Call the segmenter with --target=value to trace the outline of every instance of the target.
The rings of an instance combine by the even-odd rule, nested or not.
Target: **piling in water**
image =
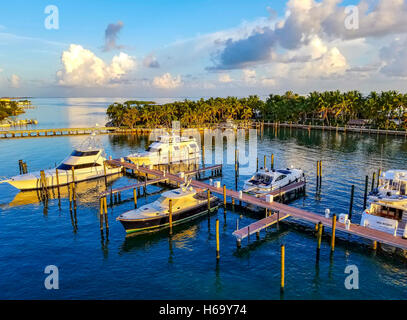
[[[170,231],[170,235],[172,235],[172,199],[169,199],[169,223]]]
[[[376,172],[374,172],[373,175],[372,180],[371,191],[373,191],[375,186],[375,180]]]
[[[331,244],[331,252],[333,252],[335,248],[335,239],[336,223],[336,214],[334,214],[332,218],[332,227]]]
[[[219,260],[220,258],[220,253],[219,236],[219,221],[220,220],[216,219],[216,259]]]
[[[349,221],[352,217],[353,206],[354,196],[354,190],[355,186],[353,185],[352,184],[350,199],[349,215]]]
[[[274,154],[272,154],[271,157],[271,170],[275,169],[274,168]]]
[[[226,192],[226,186],[224,183],[223,188],[223,202],[225,208],[227,203]]]
[[[368,181],[369,177],[370,176],[366,175],[365,180],[364,198],[363,209],[364,210],[366,209],[367,205],[367,201],[368,185]]]
[[[135,208],[137,208],[137,195],[136,188],[133,188],[133,192],[134,204]]]
[[[284,291],[285,283],[285,246],[283,245],[281,245],[281,266],[280,289],[282,291]]]

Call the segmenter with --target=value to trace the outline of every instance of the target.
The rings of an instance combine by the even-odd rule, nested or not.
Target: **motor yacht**
[[[198,191],[192,187],[186,186],[178,189],[164,192],[159,199],[149,204],[144,205],[139,208],[128,211],[117,217],[117,220],[121,222],[127,233],[143,232],[153,231],[169,227],[169,201],[171,198],[172,204],[172,217],[173,225],[180,224],[208,213],[208,200],[206,191]],[[210,201],[210,212],[217,210],[219,203],[219,199],[211,194]]]
[[[145,152],[131,154],[127,156],[127,160],[128,160],[135,164],[142,165],[153,165],[170,164],[184,162],[190,163],[199,161],[200,157],[200,148],[195,138],[193,137],[184,137],[177,135],[162,135],[157,138],[157,140],[152,143]]]
[[[286,186],[296,182],[305,181],[303,170],[299,169],[294,169],[292,168],[272,170],[265,169],[261,169],[254,174],[251,178],[245,181],[243,189],[243,192],[253,194],[257,196],[261,196],[270,192]]]
[[[361,220],[360,225],[369,228],[374,229],[392,234],[395,236],[400,236],[407,237],[407,204],[390,202],[386,201],[377,201],[370,204],[369,208],[363,211]]]
[[[47,187],[54,187],[66,185],[74,181],[79,182],[93,179],[101,177],[106,174],[106,176],[121,173],[122,169],[118,167],[106,165],[104,168],[104,163],[106,159],[104,156],[104,149],[96,146],[95,133],[92,133],[79,147],[75,148],[71,154],[67,157],[54,169],[44,170]],[[1,180],[0,183],[8,183],[14,187],[21,190],[34,190],[42,188],[40,171],[36,171],[25,174],[14,176],[10,178]],[[58,180],[57,177],[57,171],[58,173]]]

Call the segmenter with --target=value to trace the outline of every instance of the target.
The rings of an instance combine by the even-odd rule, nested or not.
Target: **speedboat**
[[[382,173],[379,179],[379,186],[371,191],[368,196],[368,203],[370,204],[376,201],[386,201],[403,203],[407,203],[407,193],[406,195],[407,187],[407,170],[389,170]]]
[[[270,192],[281,188],[296,182],[305,181],[304,172],[300,169],[284,169],[270,170],[262,168],[254,174],[250,179],[246,180],[244,184],[243,191],[244,192],[261,196]]]
[[[162,135],[157,138],[157,140],[152,143],[145,152],[131,154],[126,157],[132,163],[139,165],[156,165],[177,163],[184,162],[198,162],[200,158],[200,148],[195,138],[193,137],[184,137],[177,135]]]
[[[104,153],[104,149],[96,146],[95,137],[94,133],[89,137],[54,169],[44,170],[45,178],[47,187],[54,187],[66,185],[72,182],[77,182],[89,180],[105,176],[121,173],[122,169],[120,167],[108,166],[110,165],[103,166],[106,159],[103,155]],[[41,177],[41,171],[38,171],[16,176],[14,176],[8,179],[1,180],[0,183],[8,183],[14,187],[21,190],[36,190],[42,188]]]
[[[198,191],[192,187],[185,186],[181,188],[164,192],[159,199],[149,204],[144,205],[139,208],[128,211],[118,216],[116,220],[120,221],[128,234],[136,232],[144,232],[153,231],[169,227],[169,200],[172,199],[172,217],[173,225],[180,224],[208,213],[208,199],[206,191]],[[211,194],[210,201],[210,212],[217,210],[219,203],[219,199]]]
[[[381,231],[392,234],[395,236],[403,236],[403,238],[407,237],[407,204],[398,203],[394,203],[386,201],[377,201],[370,204],[369,208],[365,210],[362,214],[360,225],[369,228]]]

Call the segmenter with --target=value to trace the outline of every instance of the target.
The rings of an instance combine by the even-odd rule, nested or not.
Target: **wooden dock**
[[[129,190],[137,188],[144,187],[148,185],[156,184],[162,182],[169,180],[166,178],[159,178],[157,179],[153,179],[142,182],[140,182],[136,184],[129,185],[117,188],[116,188],[102,192],[101,193],[100,195],[103,196],[119,193],[123,191]]]
[[[276,202],[267,202],[264,200],[248,194],[241,194],[237,191],[226,189],[226,196],[239,200],[243,202],[267,209],[271,210],[271,212],[277,212],[282,217],[288,214],[292,219],[297,219],[315,224],[321,222],[328,230],[332,225],[332,218],[325,218],[325,216]],[[407,240],[399,236],[394,236],[388,233],[353,224],[350,225],[349,229],[343,224],[338,221],[336,224],[336,230],[365,239],[389,245],[396,248],[407,250]],[[110,165],[122,166],[146,174],[154,175],[159,178],[163,178],[164,173],[161,171],[140,166],[118,160],[111,160],[107,161]],[[191,185],[197,188],[210,190],[213,194],[223,195],[223,187],[219,188],[200,181],[192,180]],[[177,182],[183,183],[184,179],[177,175],[167,173],[164,178]],[[266,225],[269,221],[262,221],[261,219],[259,224]]]

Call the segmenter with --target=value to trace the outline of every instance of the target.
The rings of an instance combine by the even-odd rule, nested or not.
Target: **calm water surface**
[[[167,231],[126,239],[124,229],[115,219],[121,212],[134,208],[131,200],[109,209],[110,237],[100,238],[97,192],[103,190],[103,181],[95,181],[78,186],[79,199],[76,213],[69,210],[69,202],[63,189],[60,206],[57,199],[50,199],[47,205],[38,201],[35,193],[20,193],[9,185],[0,184],[0,299],[62,299],[98,299],[327,299],[407,299],[407,265],[394,254],[371,252],[366,243],[352,237],[350,242],[338,240],[334,256],[330,257],[329,237],[323,241],[319,264],[315,259],[316,240],[309,225],[280,224],[279,231],[275,226],[266,233],[262,232],[260,241],[244,242],[242,250],[237,250],[233,235],[237,219],[241,214],[240,227],[256,220],[245,211],[220,210],[215,214],[176,228],[174,236],[170,240]],[[364,176],[370,175],[382,164],[384,169],[397,168],[406,169],[407,143],[404,138],[350,134],[346,135],[319,131],[281,130],[277,133],[266,128],[263,135],[258,136],[258,155],[261,163],[264,155],[274,154],[276,167],[294,166],[303,168],[308,178],[306,198],[294,201],[292,205],[322,214],[327,207],[334,213],[347,213],[349,206],[349,195],[352,183],[356,185],[355,196],[354,221],[358,222],[363,203]],[[85,136],[0,140],[0,177],[18,174],[18,159],[25,159],[30,170],[49,169],[71,152],[72,148],[83,140]],[[35,99],[34,103],[39,107],[22,118],[37,118],[42,128],[92,126],[96,123],[104,125],[106,105],[118,99]],[[146,137],[104,135],[99,138],[109,156],[119,157],[144,148],[147,142]],[[48,265],[58,265],[60,276],[60,289],[51,291],[44,289],[44,268]],[[346,266],[354,264],[359,268],[360,290],[346,290],[344,284]],[[286,246],[286,290],[284,296],[279,296],[280,264],[279,248],[283,242]],[[215,257],[215,218],[220,220],[221,261],[217,266]],[[323,160],[323,182],[321,194],[316,195],[315,170],[317,160]],[[230,188],[235,188],[233,165],[225,165],[222,181]],[[134,183],[134,179],[123,177],[109,180],[114,187]],[[155,194],[146,198],[140,197],[139,204],[155,200],[159,195]],[[151,186],[147,189],[151,193],[160,191],[160,187]],[[122,199],[131,199],[131,190],[122,194]],[[240,176],[238,184],[239,189],[248,176]],[[347,240],[347,236],[339,234],[340,239]],[[380,152],[383,144],[383,158]]]

